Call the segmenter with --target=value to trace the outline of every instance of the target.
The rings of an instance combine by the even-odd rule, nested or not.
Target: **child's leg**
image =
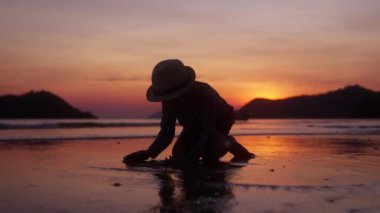
[[[200,132],[189,130],[184,128],[180,134],[176,142],[173,147],[172,152],[172,159],[175,161],[182,162],[188,160],[187,158],[192,150],[194,149],[197,144],[195,143],[199,140],[200,134]]]
[[[174,146],[172,152],[172,156],[174,161],[181,162],[188,162],[197,161],[201,158],[205,161],[217,161],[221,157],[225,155],[229,150],[229,146],[230,142],[223,133],[216,131],[210,132],[207,136],[207,138],[201,138],[200,132],[183,129]]]
[[[235,157],[231,160],[234,161],[246,161],[250,159],[255,157],[256,156],[252,153],[251,153],[243,146],[232,136],[228,135],[230,136],[227,137],[230,143],[229,146],[229,150],[234,156]]]
[[[222,133],[217,131],[215,131],[211,134],[210,134],[208,139],[205,144],[202,154],[202,160],[212,162],[217,161],[222,157],[229,151],[229,147],[230,143],[226,136]]]

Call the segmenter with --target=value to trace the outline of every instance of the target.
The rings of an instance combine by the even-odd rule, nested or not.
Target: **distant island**
[[[96,118],[96,116],[89,112],[83,112],[79,109],[75,108],[58,96],[52,93],[46,91],[42,91],[36,92],[31,91],[31,92],[18,96],[14,95],[8,95],[0,96],[0,118],[42,118],[46,119],[63,118]]]
[[[149,116],[148,115],[148,119],[160,119],[162,117],[162,113],[163,112],[159,111],[154,113]]]
[[[312,95],[305,95],[276,100],[262,99],[255,99],[243,106],[242,108],[235,112],[236,119],[263,118],[380,118],[380,92],[376,92],[357,85],[347,86],[344,88],[322,94]]]

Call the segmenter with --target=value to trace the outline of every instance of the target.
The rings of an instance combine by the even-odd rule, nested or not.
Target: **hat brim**
[[[159,95],[155,94],[152,86],[149,87],[147,91],[147,100],[151,102],[158,102],[171,100],[176,98],[180,96],[185,93],[188,89],[190,89],[194,82],[196,76],[194,71],[191,67],[187,66],[184,67],[188,73],[190,77],[189,78],[190,80],[181,88],[171,93],[170,93],[163,95]]]

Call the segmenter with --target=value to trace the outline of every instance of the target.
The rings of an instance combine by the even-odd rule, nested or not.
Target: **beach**
[[[0,146],[1,173],[0,178],[0,212],[171,212],[294,212],[380,212],[380,135],[257,135],[255,136],[236,136],[237,140],[258,156],[245,164],[227,164],[232,157],[230,153],[221,159],[224,164],[216,168],[194,168],[190,170],[180,170],[160,165],[156,166],[142,166],[126,167],[121,161],[124,155],[133,151],[144,149],[152,142],[152,138],[65,140],[10,142],[1,141]],[[171,154],[168,148],[155,160],[162,160]]]
[[[380,0],[317,0],[313,1],[269,0],[260,1],[112,0],[51,1],[47,0],[0,0],[0,148],[0,213],[141,213],[337,213],[380,213]]]

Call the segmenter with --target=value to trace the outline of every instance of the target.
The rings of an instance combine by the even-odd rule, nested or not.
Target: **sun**
[[[254,93],[254,97],[257,98],[273,99],[277,99],[282,98],[281,94],[275,91],[258,91],[258,93],[257,91],[255,95]],[[250,96],[252,97],[253,95],[251,94]]]
[[[286,95],[286,88],[280,87],[276,85],[270,84],[269,85],[265,84],[264,85],[256,86],[252,88],[251,88],[247,94],[250,98],[251,99],[258,98],[275,99],[284,98]]]

